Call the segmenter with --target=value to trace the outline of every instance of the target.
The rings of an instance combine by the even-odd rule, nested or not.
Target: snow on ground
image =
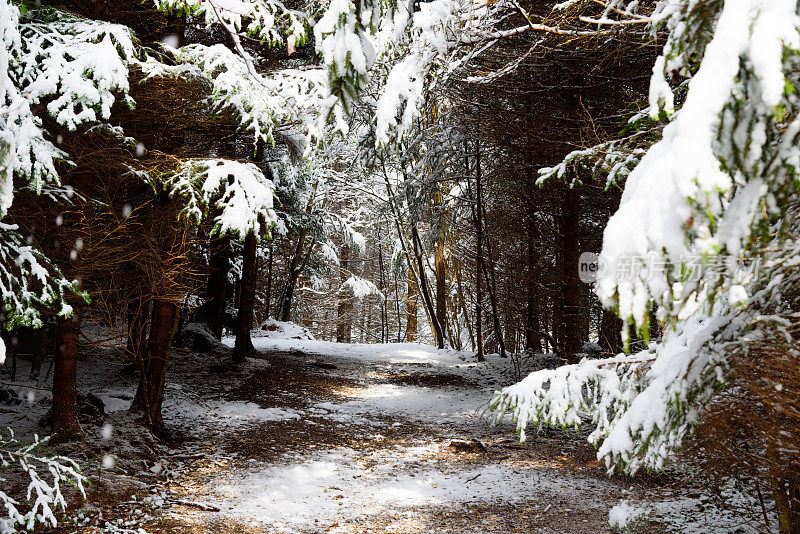
[[[325,452],[312,459],[284,466],[253,469],[246,473],[227,473],[214,482],[211,491],[212,498],[226,513],[238,518],[272,525],[280,529],[301,529],[316,525],[333,524],[379,514],[402,515],[409,512],[409,507],[430,506],[453,506],[473,502],[495,501],[509,503],[539,498],[542,503],[548,503],[555,493],[575,499],[579,492],[595,492],[604,485],[588,477],[575,477],[567,480],[546,471],[532,472],[506,465],[483,465],[465,469],[444,469],[437,465],[437,446],[427,446],[396,450],[384,450],[363,456],[350,449],[340,448]]]
[[[382,384],[365,387],[353,400],[338,403],[326,402],[316,404],[308,413],[342,421],[352,420],[378,413],[390,416],[401,416],[411,420],[419,420],[432,423],[464,423],[479,417],[486,407],[488,401],[487,392],[478,389],[453,391],[442,388],[432,388],[391,384]]]
[[[270,330],[254,331],[254,345],[266,356],[251,358],[235,374],[208,374],[212,360],[191,352],[175,350],[165,393],[164,414],[167,425],[189,436],[194,451],[210,443],[215,454],[232,454],[236,461],[210,471],[187,497],[219,506],[219,517],[249,524],[266,532],[344,532],[345,526],[362,530],[379,516],[402,522],[432,509],[451,510],[462,517],[468,507],[493,511],[509,505],[514,510],[534,510],[553,532],[582,532],[582,521],[592,521],[593,528],[607,528],[608,510],[623,498],[675,532],[734,532],[737,520],[703,501],[672,490],[652,497],[632,488],[627,479],[598,477],[601,466],[575,468],[568,465],[579,437],[553,439],[547,447],[557,447],[555,456],[533,451],[512,452],[499,443],[515,444],[512,424],[490,429],[481,417],[494,390],[515,380],[511,361],[492,355],[479,364],[471,354],[410,343],[366,345],[350,345],[304,339],[300,326],[284,324]],[[133,398],[137,376],[109,360],[94,356],[79,365],[79,390],[93,392],[105,402],[106,421],[119,425],[113,447],[135,447],[125,443],[125,413]],[[48,383],[43,380],[37,388],[13,387],[20,401],[0,412],[0,426],[9,425],[28,434],[45,432],[37,423],[49,406]],[[334,435],[332,442],[294,442],[276,456],[257,445],[275,442],[276,433],[288,433],[316,427]],[[493,442],[491,454],[457,455],[448,446],[450,439],[474,437]],[[282,377],[299,376],[324,378],[331,389],[326,394],[307,394],[302,382],[281,383]],[[237,452],[224,451],[224,440],[247,435],[257,446]],[[561,531],[558,521],[576,514],[585,514]],[[294,370],[271,365],[273,361],[295,365]],[[241,394],[243,385],[256,392],[253,398]],[[24,362],[20,362],[19,378],[29,375]],[[273,353],[284,353],[283,360],[269,360]],[[462,532],[487,532],[476,526]],[[430,532],[431,523],[414,531]],[[272,378],[261,384],[261,372]],[[174,509],[171,517],[183,520]]]
[[[314,336],[307,328],[292,322],[284,322],[269,318],[260,324],[258,328],[252,332],[253,337],[267,337],[274,339],[314,340]]]
[[[348,344],[314,340],[285,339],[271,336],[253,338],[253,344],[257,350],[266,351],[299,351],[309,354],[335,358],[349,358],[367,361],[381,361],[393,364],[414,364],[465,365],[470,359],[467,354],[451,349],[445,349],[439,350],[434,347],[412,343],[366,344]],[[232,347],[234,342],[234,338],[227,338],[222,341]]]
[[[491,355],[487,362],[475,363],[474,355],[414,344],[347,345],[321,341],[259,337],[253,340],[258,351],[280,351],[299,355],[309,361],[330,363],[332,376],[349,377],[358,372],[366,379],[360,387],[342,387],[336,399],[312,403],[296,413],[302,418],[322,418],[335,424],[338,432],[351,432],[356,428],[366,429],[380,446],[364,450],[345,446],[300,450],[278,461],[272,458],[251,460],[246,467],[224,470],[204,483],[204,490],[193,497],[218,505],[223,516],[273,532],[351,532],[354,524],[363,526],[378,517],[410,518],[430,508],[453,509],[457,515],[472,504],[490,509],[508,504],[545,513],[556,505],[558,514],[587,513],[606,528],[609,509],[624,497],[675,532],[730,532],[731,518],[714,512],[696,499],[671,495],[668,504],[657,505],[633,491],[625,479],[610,479],[580,470],[565,468],[564,460],[552,461],[540,459],[521,463],[492,456],[473,463],[441,459],[450,452],[446,441],[425,439],[399,444],[387,438],[398,425],[411,423],[423,433],[437,431],[451,437],[477,435],[514,436],[510,423],[489,431],[481,417],[495,388],[514,379],[511,362]],[[459,382],[423,386],[415,378],[470,379]],[[573,526],[562,531],[584,531]],[[468,531],[484,532],[477,526]],[[400,376],[409,380],[389,380]]]
[[[204,427],[223,424],[228,430],[255,422],[282,421],[301,418],[301,414],[294,410],[277,408],[262,408],[257,404],[251,402],[235,401],[210,401],[188,402],[184,399],[171,399],[163,406],[167,421],[172,424],[190,428],[200,425]]]

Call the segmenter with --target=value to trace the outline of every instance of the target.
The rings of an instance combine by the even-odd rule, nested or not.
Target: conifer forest
[[[146,534],[429,534],[600,533],[800,534],[800,2],[791,0],[0,0],[0,358],[0,532]]]

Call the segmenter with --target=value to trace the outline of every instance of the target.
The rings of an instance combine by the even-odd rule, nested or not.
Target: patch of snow
[[[295,410],[279,408],[263,408],[252,402],[226,401],[195,402],[185,398],[167,398],[164,404],[164,419],[176,424],[180,423],[189,427],[217,425],[222,424],[229,428],[254,423],[299,419],[302,415]]]
[[[646,508],[632,505],[625,499],[611,509],[609,513],[609,524],[612,529],[620,531],[630,529],[641,518],[646,515],[648,511]]]
[[[272,339],[314,340],[313,334],[305,327],[292,322],[284,322],[269,318],[260,324],[258,329],[252,331],[252,337],[266,337]]]
[[[392,416],[401,416],[409,419],[442,423],[465,422],[473,418],[477,418],[483,408],[487,406],[487,394],[479,389],[457,390],[388,384],[381,384],[365,388],[354,393],[355,399],[341,403],[324,402],[316,404],[314,408],[326,418],[342,421],[362,419],[376,413]]]
[[[287,339],[280,339],[271,335],[267,337],[258,337],[252,340],[257,350],[268,351],[283,351],[298,350],[306,353],[376,362],[380,361],[393,364],[413,363],[420,364],[463,365],[474,360],[470,353],[465,353],[450,349],[437,349],[431,346],[413,343],[361,344],[347,344],[324,341]],[[226,345],[233,346],[234,339],[230,337],[222,340]],[[253,335],[258,336],[258,331],[253,330]]]
[[[331,450],[315,458],[288,465],[222,475],[209,484],[212,499],[224,514],[256,524],[269,524],[274,528],[296,531],[312,526],[328,531],[326,524],[388,512],[402,513],[408,507],[432,505],[450,505],[480,500],[514,502],[536,499],[547,500],[555,495],[569,495],[572,499],[589,500],[595,493],[597,482],[580,476],[565,481],[555,472],[520,469],[505,464],[485,465],[463,470],[444,470],[434,465],[437,445],[402,450],[386,449],[361,458],[356,451],[342,448]],[[603,506],[599,503],[584,502],[587,508]]]

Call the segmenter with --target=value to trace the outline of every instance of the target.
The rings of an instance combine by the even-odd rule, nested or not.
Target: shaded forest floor
[[[736,518],[718,511],[696,490],[674,476],[607,477],[584,433],[553,431],[531,434],[525,447],[519,444],[510,421],[492,427],[483,413],[494,390],[515,380],[511,362],[494,357],[479,365],[463,354],[416,345],[339,345],[314,341],[254,339],[259,354],[236,368],[187,350],[175,350],[164,410],[170,434],[165,441],[151,440],[126,413],[135,386],[135,374],[104,362],[101,352],[90,358],[95,374],[83,374],[83,386],[98,393],[107,413],[84,423],[89,443],[59,450],[82,457],[93,483],[78,519],[63,531],[184,533],[197,532],[233,533],[334,532],[341,533],[466,532],[608,532],[608,510],[623,499],[652,508],[650,518],[639,523],[635,532],[735,532]]]

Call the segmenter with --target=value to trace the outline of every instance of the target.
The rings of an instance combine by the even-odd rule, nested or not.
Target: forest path
[[[206,424],[186,426],[189,448],[204,453],[183,463],[169,489],[176,498],[216,505],[220,512],[205,512],[190,506],[172,505],[159,524],[147,529],[157,532],[303,532],[438,532],[607,532],[608,509],[624,498],[638,498],[654,487],[652,480],[607,477],[585,438],[574,433],[545,432],[520,447],[509,423],[491,427],[481,415],[496,388],[514,380],[511,362],[497,358],[481,364],[469,363],[464,355],[413,344],[381,345],[340,345],[322,342],[262,339],[254,340],[261,354],[240,368],[227,370],[212,381],[204,369],[190,383],[207,385],[193,390],[207,404]],[[461,452],[452,446],[452,440],[478,440]],[[636,531],[657,530],[654,524]]]

